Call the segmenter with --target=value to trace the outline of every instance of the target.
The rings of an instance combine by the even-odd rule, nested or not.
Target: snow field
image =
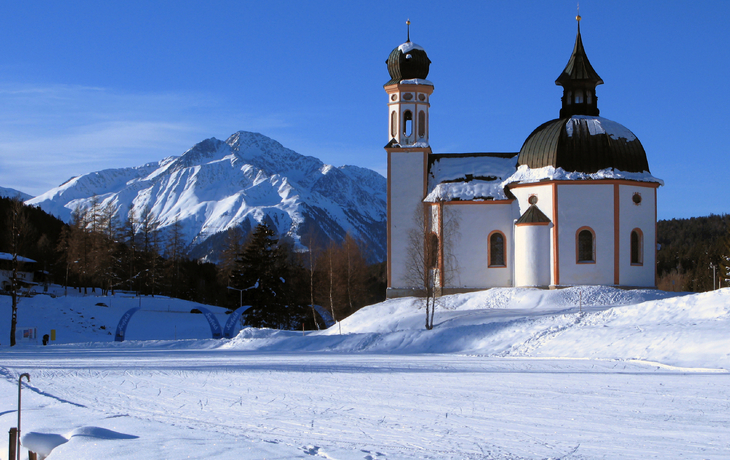
[[[23,299],[35,311],[21,310],[20,323],[57,324],[60,342],[49,346],[0,347],[0,432],[16,425],[17,375],[28,371],[32,380],[23,392],[23,433],[59,434],[69,441],[54,448],[48,460],[107,458],[206,458],[453,459],[489,459],[730,458],[730,338],[727,333],[730,314],[730,290],[691,295],[652,291],[625,291],[604,287],[587,287],[553,291],[502,289],[445,297],[437,310],[434,331],[423,330],[424,313],[413,299],[397,299],[370,306],[323,332],[306,332],[243,329],[234,340],[212,340],[203,316],[184,313],[195,305],[171,299],[142,299],[143,310],[133,317],[123,344],[87,321],[114,321],[140,300],[85,297]],[[9,299],[0,299],[0,338],[9,321]],[[168,337],[177,325],[185,340]],[[6,446],[0,442],[0,458],[7,458]],[[109,430],[119,436],[92,436]],[[101,300],[111,307],[96,307]]]

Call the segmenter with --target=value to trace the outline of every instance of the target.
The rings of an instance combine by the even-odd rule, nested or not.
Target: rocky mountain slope
[[[126,220],[132,209],[138,214],[147,208],[163,232],[176,222],[180,222],[184,234],[191,247],[191,255],[215,260],[224,234],[229,228],[240,227],[246,232],[265,220],[282,235],[290,238],[301,248],[305,246],[302,236],[312,234],[320,244],[330,240],[340,241],[347,232],[366,243],[372,261],[384,260],[386,253],[386,179],[372,170],[353,166],[333,167],[312,156],[304,156],[284,147],[276,141],[258,133],[238,131],[224,141],[213,138],[198,143],[179,157],[172,157],[138,167],[103,170],[78,176],[53,189],[26,202],[68,221],[74,209],[86,209],[96,202],[103,206],[113,206],[117,220]]]

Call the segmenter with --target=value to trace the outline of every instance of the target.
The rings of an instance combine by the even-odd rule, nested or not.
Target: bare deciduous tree
[[[408,237],[406,281],[415,288],[415,295],[425,309],[426,319],[425,324],[426,330],[431,330],[434,326],[435,309],[443,288],[451,279],[458,269],[456,262],[451,253],[454,240],[458,238],[458,219],[453,215],[447,215],[442,202],[436,206],[419,205],[415,209],[413,219],[415,225],[409,232]],[[443,218],[443,222],[437,221]]]
[[[18,259],[23,241],[23,236],[28,226],[27,217],[24,212],[24,206],[22,200],[18,197],[12,199],[9,218],[10,228],[10,247],[12,258],[11,293],[12,302],[11,313],[10,346],[16,346],[16,337],[19,286],[18,273],[20,269],[21,261]]]

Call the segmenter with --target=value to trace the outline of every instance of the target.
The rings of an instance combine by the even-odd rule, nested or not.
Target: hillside
[[[412,298],[394,299],[363,308],[328,330],[307,332],[304,338],[300,332],[245,328],[234,340],[217,342],[221,349],[276,352],[411,353],[463,353],[496,356],[558,357],[649,360],[675,366],[723,368],[730,370],[730,340],[724,332],[730,318],[730,288],[696,295],[650,290],[622,290],[599,285],[551,291],[515,288],[505,288],[443,297],[436,313],[434,330],[426,331],[423,326],[424,314]],[[70,297],[62,297],[63,291],[56,287],[57,298],[42,296],[20,300],[19,325],[34,326],[45,333],[54,327],[58,332],[58,343],[91,342],[111,342],[116,323],[129,308],[143,306],[128,329],[129,340],[203,339],[210,337],[210,329],[201,316],[188,313],[199,304],[165,297],[106,297],[80,296],[70,289]],[[9,297],[0,295],[0,339],[9,333]],[[219,317],[221,324],[225,324],[224,308],[210,307]]]

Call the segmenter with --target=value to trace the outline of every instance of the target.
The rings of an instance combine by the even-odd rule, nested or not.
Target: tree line
[[[281,328],[315,328],[324,326],[324,321],[312,305],[324,307],[335,320],[341,320],[366,305],[385,298],[385,264],[367,265],[367,247],[349,234],[340,242],[310,238],[311,251],[298,250],[290,237],[277,235],[267,223],[261,223],[247,234],[237,227],[226,232],[220,263],[215,264],[189,258],[190,246],[179,221],[163,225],[149,208],[133,208],[120,218],[114,206],[93,199],[89,207],[74,210],[70,222],[66,224],[37,208],[23,205],[17,200],[2,198],[0,205],[0,252],[15,253],[37,261],[37,268],[50,281],[76,289],[85,294],[107,295],[122,290],[141,295],[162,295],[235,309],[242,302],[253,307],[244,316],[248,325]],[[22,219],[22,229],[17,233],[12,225]],[[21,238],[13,243],[12,234]]]
[[[730,255],[730,214],[682,219],[662,220],[657,223],[658,244],[657,263],[658,287],[663,290],[675,291],[705,292],[719,286],[728,288],[730,277],[730,267],[728,262]]]

